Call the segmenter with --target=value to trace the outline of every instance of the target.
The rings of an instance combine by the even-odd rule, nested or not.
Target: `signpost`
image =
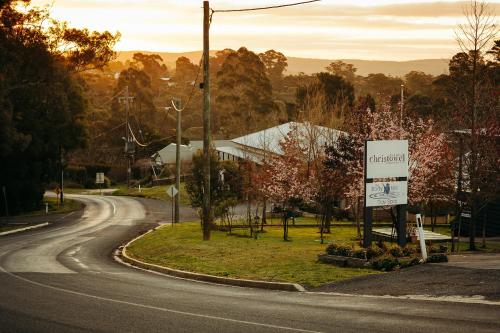
[[[104,174],[105,173],[100,172],[96,173],[96,184],[99,184],[100,193],[102,196],[102,184],[103,184],[105,180],[104,179]]]
[[[365,145],[364,168],[365,175],[364,180],[365,184],[364,225],[363,246],[366,248],[371,246],[372,238],[372,211],[373,207],[386,206],[391,206],[395,205],[397,208],[397,225],[398,245],[402,246],[406,246],[406,212],[408,185],[407,183],[408,175],[408,140],[390,140],[370,141],[366,140]],[[376,178],[377,182],[373,182]]]
[[[167,193],[172,199],[171,205],[172,207],[172,215],[171,224],[173,228],[174,220],[174,205],[175,197],[178,193],[178,191],[176,187],[172,185],[167,189]]]

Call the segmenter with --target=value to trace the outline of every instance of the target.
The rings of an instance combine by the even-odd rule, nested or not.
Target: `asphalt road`
[[[115,262],[110,255],[114,248],[143,230],[152,227],[170,215],[160,202],[121,197],[73,196],[87,204],[84,213],[62,224],[25,233],[0,238],[0,332],[281,332],[500,332],[500,305],[494,305],[376,297],[269,291],[209,284],[168,277],[127,267]],[[193,214],[187,209],[184,214]]]

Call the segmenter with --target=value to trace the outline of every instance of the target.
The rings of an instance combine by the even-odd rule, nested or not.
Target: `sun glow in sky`
[[[467,1],[433,0],[324,0],[319,2],[293,7],[242,13],[215,13],[211,27],[211,49],[217,49],[246,47],[255,51],[264,51],[272,48],[290,56],[331,59],[357,59],[402,60],[436,58],[447,58],[459,51],[455,38],[455,26],[463,20],[463,9]],[[202,0],[32,0],[32,4],[40,6],[50,5],[53,18],[67,21],[74,27],[103,31],[120,32],[122,37],[116,48],[120,50],[133,50],[179,52],[202,50]],[[240,1],[214,0],[209,3],[213,9],[232,9],[265,6],[296,2],[298,0],[254,0]],[[500,10],[500,0],[489,1],[491,10],[498,14]]]

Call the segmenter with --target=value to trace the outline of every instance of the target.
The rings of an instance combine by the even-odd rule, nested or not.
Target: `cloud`
[[[239,13],[215,13],[213,18],[211,40],[213,48],[237,48],[243,44],[257,50],[277,49],[288,54],[324,58],[333,53],[341,53],[343,57],[360,58],[409,59],[450,57],[456,50],[453,32],[458,21],[463,18],[462,10],[468,1],[397,0],[324,0],[317,3],[277,10]],[[31,0],[36,5],[53,2],[52,12],[55,18],[69,21],[71,25],[96,30],[121,31],[122,37],[118,49],[138,49],[187,51],[201,48],[202,15],[201,0]],[[214,9],[247,7],[241,1],[211,0],[210,4]],[[252,0],[247,6],[256,6],[283,3],[283,0]],[[492,9],[500,11],[500,2],[491,4]]]

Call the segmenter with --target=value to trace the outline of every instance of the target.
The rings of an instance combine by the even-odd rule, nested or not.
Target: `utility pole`
[[[131,159],[134,153],[134,149],[133,142],[131,142],[129,122],[130,100],[134,98],[129,96],[129,89],[127,84],[124,89],[124,97],[119,98],[119,100],[124,100],[126,113],[125,136],[125,145],[124,152],[126,156],[127,160],[127,188],[130,189],[131,169]]]
[[[401,84],[401,101],[400,118],[400,139],[403,139],[403,121],[404,103],[404,84]]]
[[[5,215],[7,218],[8,220],[9,216],[8,205],[7,199],[6,186],[2,186],[3,195],[4,199],[5,211]],[[8,222],[6,219],[6,223]]]
[[[176,118],[176,183],[177,193],[174,198],[175,204],[175,223],[179,223],[180,217],[180,212],[179,208],[180,204],[180,184],[181,162],[180,157],[181,135],[181,100],[175,100],[174,103],[175,108],[177,117]]]
[[[210,10],[209,1],[203,1],[203,8],[204,12],[203,19],[203,71],[204,75],[203,86],[204,105],[203,110],[203,189],[203,214],[202,218],[203,226],[203,240],[209,240],[210,238],[211,217],[210,186],[210,137],[211,133],[210,118],[210,89],[209,66],[209,46]]]
[[[64,165],[65,161],[64,160],[63,149],[60,145],[60,162],[61,166],[60,183],[60,201],[61,207],[64,203]]]

